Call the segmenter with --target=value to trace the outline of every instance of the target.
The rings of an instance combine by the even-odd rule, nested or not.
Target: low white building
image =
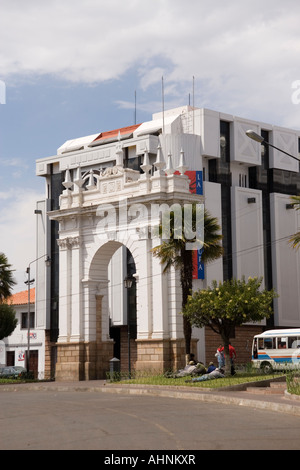
[[[27,369],[28,339],[28,289],[14,294],[6,301],[13,306],[16,313],[16,317],[18,321],[15,329],[11,335],[1,341],[1,352],[0,363],[9,366],[20,366]],[[44,378],[45,370],[45,329],[37,326],[35,315],[35,288],[30,288],[30,327],[29,331],[30,337],[29,348],[30,370],[34,372],[37,377]]]
[[[128,355],[131,367],[163,370],[184,363],[184,346],[181,310],[181,292],[178,275],[174,270],[164,274],[158,260],[150,252],[160,241],[153,236],[153,229],[161,218],[154,208],[163,204],[203,203],[212,215],[218,218],[222,229],[224,252],[223,258],[195,270],[194,288],[205,287],[214,279],[221,281],[233,277],[263,276],[265,288],[274,287],[280,296],[274,303],[275,316],[267,326],[295,327],[300,325],[299,294],[299,253],[291,249],[287,239],[299,229],[299,213],[290,207],[290,196],[300,192],[299,163],[271,147],[251,141],[246,135],[247,129],[252,129],[279,148],[299,158],[299,132],[214,111],[186,106],[153,115],[152,121],[69,141],[62,145],[55,156],[39,159],[36,165],[36,174],[45,178],[45,199],[37,203],[37,259],[48,253],[53,265],[47,270],[43,259],[37,262],[36,322],[47,331],[47,348],[51,348],[52,366],[58,379],[85,379],[102,377],[109,368],[109,360],[115,356],[128,368]],[[194,331],[193,350],[202,361],[211,360],[220,340],[205,329]],[[231,335],[241,361],[250,360],[251,339],[261,326],[246,325]],[[129,272],[134,275],[133,287],[128,291],[124,286],[124,279]]]

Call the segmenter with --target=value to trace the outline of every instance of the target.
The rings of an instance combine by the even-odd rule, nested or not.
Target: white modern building
[[[36,317],[39,325],[44,325],[57,380],[101,378],[108,371],[112,357],[120,358],[121,367],[143,369],[162,370],[182,365],[184,361],[184,343],[181,311],[181,292],[178,274],[174,270],[163,274],[163,268],[150,250],[160,243],[153,230],[159,222],[161,205],[203,203],[212,215],[218,218],[222,228],[224,257],[204,267],[199,261],[194,277],[194,288],[207,287],[213,279],[221,281],[233,277],[263,276],[265,288],[274,287],[280,296],[274,303],[275,314],[267,326],[300,327],[299,294],[299,253],[291,249],[287,239],[299,229],[299,213],[290,207],[290,195],[299,194],[300,185],[299,166],[297,161],[273,148],[250,140],[246,135],[247,129],[252,129],[278,148],[299,158],[299,132],[214,111],[186,106],[153,115],[152,121],[68,141],[59,148],[55,156],[39,159],[36,164],[36,174],[45,178],[45,200],[37,202],[37,254]],[[219,340],[209,330],[194,330],[193,350],[202,361],[213,359]],[[244,362],[250,359],[250,346],[253,335],[267,325],[246,325],[231,334],[240,358]],[[124,280],[128,274],[134,279],[131,289],[125,289]],[[53,264],[47,270],[42,256],[47,252]]]

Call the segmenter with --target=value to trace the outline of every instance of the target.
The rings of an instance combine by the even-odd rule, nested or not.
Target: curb
[[[145,395],[185,399],[193,400],[197,401],[240,406],[251,407],[251,408],[268,410],[300,416],[300,406],[278,402],[265,401],[257,399],[245,398],[230,396],[225,396],[221,393],[203,392],[196,391],[198,392],[177,391],[169,389],[167,390],[163,390],[156,387],[156,389],[146,388],[124,388],[116,386],[103,387],[102,392],[111,393],[126,393],[130,395]]]
[[[293,400],[297,402],[297,400],[300,404],[300,396],[298,395],[293,394],[289,393],[286,389],[284,392],[284,395],[289,399]]]
[[[300,416],[300,397],[291,395],[286,390],[282,401],[278,400],[272,400],[268,401],[255,397],[255,399],[224,394],[225,390],[219,391],[212,389],[188,391],[176,386],[140,385],[132,385],[100,384],[95,386],[81,382],[80,384],[59,384],[51,383],[51,385],[43,384],[29,384],[0,386],[0,391],[6,392],[39,391],[68,392],[72,391],[79,392],[102,393],[111,393],[132,395],[139,396],[143,395],[172,398],[192,400],[204,403],[205,402],[215,403],[219,404],[241,406],[272,411]],[[283,403],[284,399],[294,400],[298,404]],[[235,392],[227,389],[226,393]]]

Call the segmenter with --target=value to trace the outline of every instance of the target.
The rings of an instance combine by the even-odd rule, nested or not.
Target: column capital
[[[65,250],[69,248],[77,248],[80,246],[81,242],[80,238],[79,236],[76,236],[72,237],[68,237],[56,240],[59,247],[61,250]]]

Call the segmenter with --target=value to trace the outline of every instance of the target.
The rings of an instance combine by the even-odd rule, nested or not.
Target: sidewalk
[[[14,384],[0,385],[0,391],[7,391],[22,392],[28,390],[62,392],[79,392],[102,393],[115,393],[135,395],[146,395],[194,400],[204,402],[213,402],[234,405],[279,412],[300,416],[300,397],[288,394],[285,388],[285,383],[275,391],[273,387],[250,387],[244,391],[208,389],[204,389],[180,386],[167,386],[128,384],[111,383],[104,380],[94,380],[92,381],[64,382],[50,382],[26,384]]]

